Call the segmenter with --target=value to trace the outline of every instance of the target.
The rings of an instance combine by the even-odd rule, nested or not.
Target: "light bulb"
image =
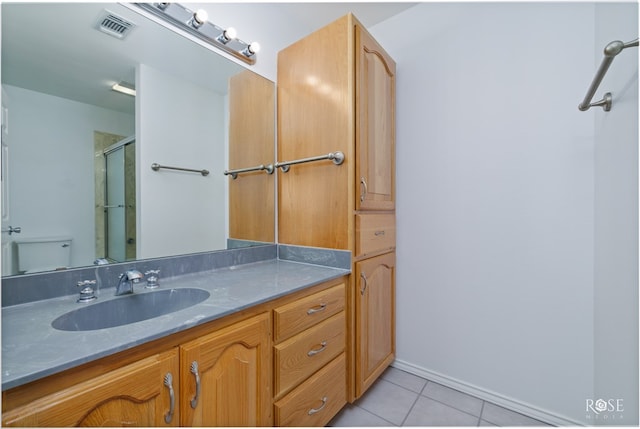
[[[224,31],[225,37],[229,38],[230,39],[235,39],[237,35],[236,29],[233,27],[229,27]]]
[[[217,41],[223,44],[227,44],[231,40],[235,39],[236,35],[236,31],[233,27],[229,27],[229,28],[225,30],[217,37],[216,38]]]
[[[259,52],[261,48],[260,44],[257,42],[252,42],[248,47],[249,51],[255,54]]]
[[[192,18],[191,20],[191,24],[194,28],[198,28],[208,21],[208,14],[205,10],[201,9],[199,9],[194,13]]]

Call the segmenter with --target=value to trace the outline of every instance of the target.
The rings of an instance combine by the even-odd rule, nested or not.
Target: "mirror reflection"
[[[92,3],[6,3],[2,5],[2,276],[223,249],[231,242],[235,246],[274,241],[274,178],[264,173],[246,174],[234,179],[223,174],[224,170],[274,162],[275,89],[272,82],[151,20],[125,5]],[[207,176],[194,172],[169,169],[152,170],[151,164],[209,171]],[[129,93],[116,92],[111,88],[119,82]],[[21,229],[9,234],[9,227]]]

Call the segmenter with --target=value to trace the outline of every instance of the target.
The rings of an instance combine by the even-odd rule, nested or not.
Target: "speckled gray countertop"
[[[179,311],[151,319],[122,326],[90,331],[69,332],[52,329],[51,322],[64,313],[92,304],[80,304],[76,302],[77,294],[10,306],[2,308],[2,391],[79,365],[225,316],[250,307],[326,281],[348,274],[350,270],[278,259],[263,261],[161,279],[160,289],[183,288],[199,288],[210,292],[210,297],[201,303]],[[126,296],[114,297],[115,288],[98,289],[98,303],[113,299],[126,299]],[[135,286],[135,293],[151,293],[140,284]]]

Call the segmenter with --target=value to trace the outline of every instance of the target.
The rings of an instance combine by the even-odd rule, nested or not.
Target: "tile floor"
[[[411,426],[550,426],[542,422],[483,400],[394,368],[389,368],[373,386],[353,405],[348,404],[328,425],[338,427]]]

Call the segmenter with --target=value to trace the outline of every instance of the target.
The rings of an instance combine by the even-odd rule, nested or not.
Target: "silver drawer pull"
[[[365,273],[361,273],[361,279],[363,280],[360,292],[361,292],[361,295],[365,295],[364,294],[368,286],[368,282]]]
[[[174,390],[172,384],[172,375],[170,372],[165,375],[164,380],[164,384],[169,390],[170,404],[170,408],[168,412],[165,416],[165,423],[169,424],[172,420],[175,409],[175,399]]]
[[[328,399],[326,396],[321,399],[322,403],[322,405],[321,406],[317,408],[313,408],[308,411],[308,415],[313,415],[319,412],[326,406]]]
[[[383,230],[379,230],[374,233],[375,236],[383,236],[385,235],[385,231]]]
[[[196,385],[196,391],[195,396],[191,399],[190,404],[193,409],[195,409],[197,405],[200,394],[200,379],[198,365],[197,361],[193,361],[190,368],[190,373],[194,374]]]
[[[361,187],[360,201],[363,202],[364,202],[365,199],[368,192],[367,185],[365,177],[361,177],[360,181]]]
[[[322,352],[323,351],[326,349],[327,343],[328,342],[324,341],[320,343],[320,345],[321,347],[317,349],[313,349],[308,352],[307,355],[310,357]]]
[[[307,312],[308,315],[310,315],[326,310],[327,304],[324,304],[324,303],[309,309]]]

